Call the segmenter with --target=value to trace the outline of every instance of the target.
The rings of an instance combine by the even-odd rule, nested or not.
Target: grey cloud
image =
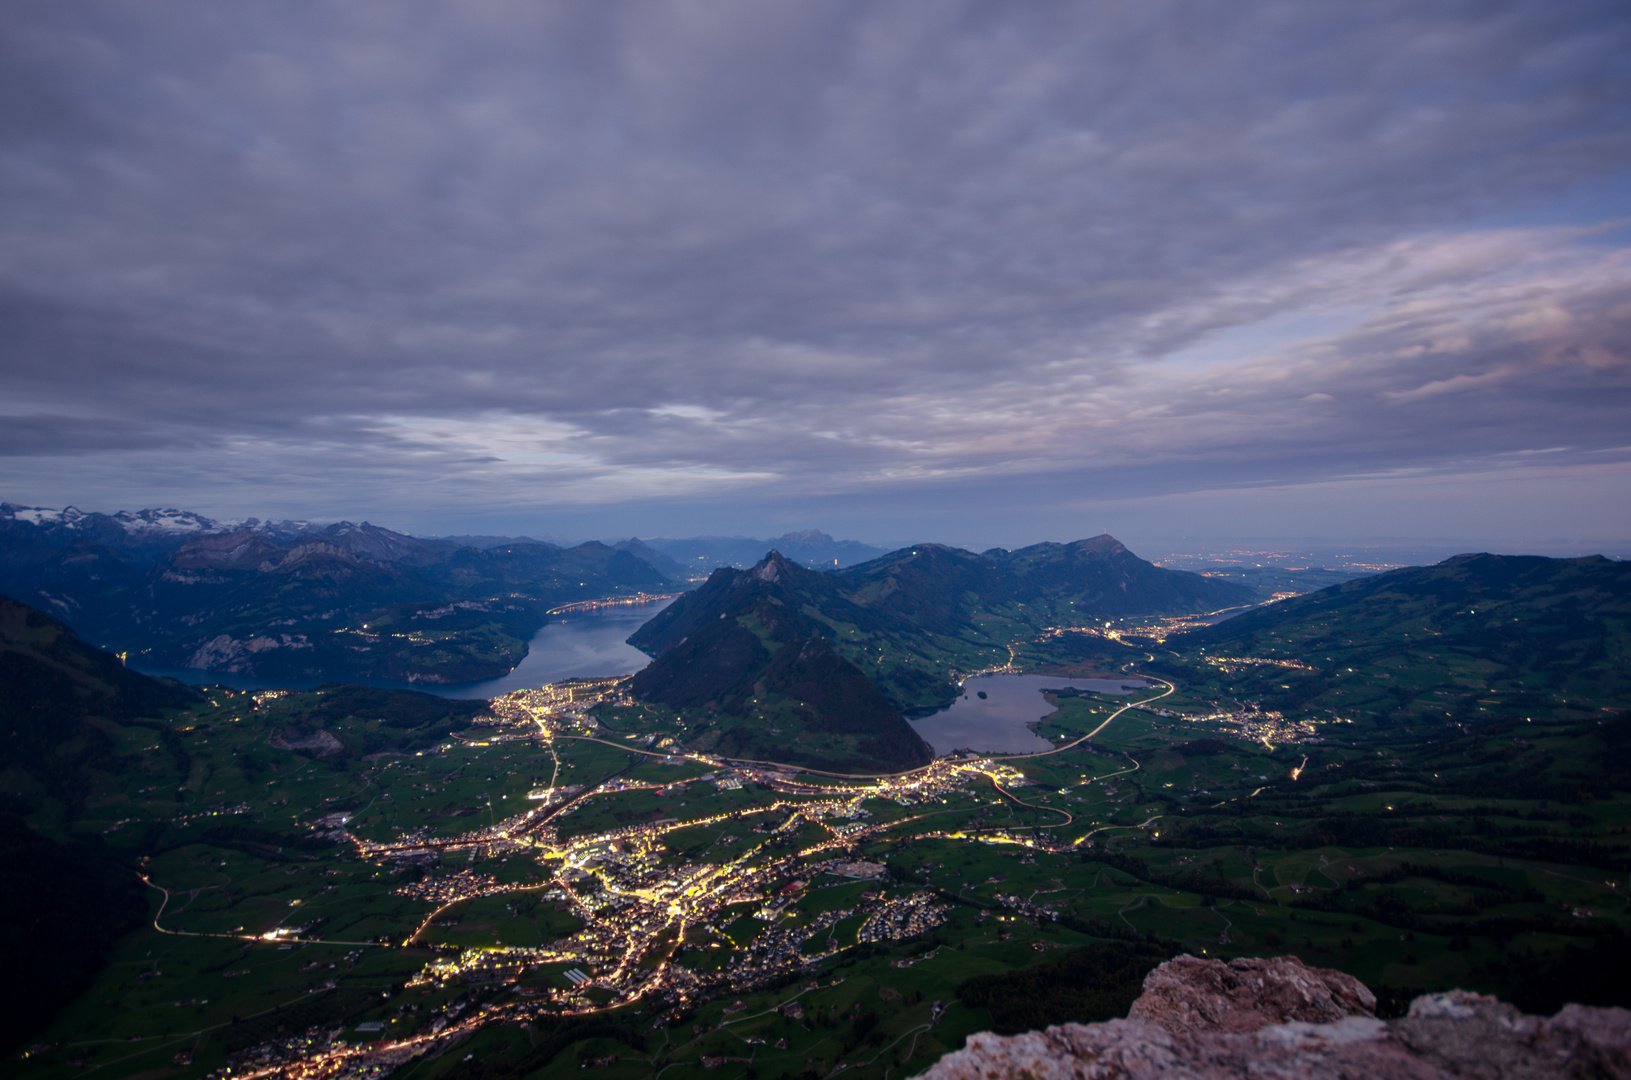
[[[48,457],[66,454],[75,455],[120,451],[168,449],[197,449],[199,444],[186,433],[131,421],[115,419],[92,419],[68,415],[30,414],[26,415],[0,415],[0,456],[31,457]]]
[[[423,476],[419,498],[582,502],[712,493],[729,501],[758,482],[796,493],[1114,471],[1168,488],[1387,467],[1438,467],[1542,444],[1565,423],[1582,452],[1605,445],[1623,412],[1623,265],[1597,284],[1551,281],[1555,235],[1513,236],[1512,282],[1481,265],[1417,267],[1399,245],[1435,242],[1624,167],[1631,154],[1631,23],[1615,5],[1587,3],[1305,5],[777,3],[534,5],[483,1],[455,5],[347,3],[228,9],[202,3],[11,5],[0,34],[0,384],[14,411],[62,416],[54,446],[94,454],[120,423],[152,453],[226,446],[206,470],[216,483],[281,492],[287,475],[341,503]],[[1359,326],[1292,361],[1184,374],[1167,359],[1234,327],[1347,301],[1366,307]],[[1482,330],[1466,321],[1524,287],[1554,296],[1570,318],[1552,339],[1510,321]],[[1409,339],[1452,328],[1472,344],[1415,360],[1398,358]],[[1461,314],[1436,327],[1409,299],[1435,290]],[[38,456],[0,479],[50,475]],[[176,484],[206,480],[174,461]]]

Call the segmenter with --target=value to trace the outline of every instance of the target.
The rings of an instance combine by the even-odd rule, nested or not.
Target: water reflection
[[[988,675],[968,679],[963,685],[963,696],[946,709],[911,723],[938,756],[960,749],[1002,753],[1027,753],[1051,749],[1053,744],[1026,727],[1057,710],[1042,696],[1042,689],[1071,688],[1109,694],[1126,694],[1149,686],[1140,678],[1112,679],[1076,678],[1040,675]]]
[[[649,604],[609,608],[601,611],[560,617],[545,626],[530,640],[528,656],[507,675],[489,681],[431,690],[444,696],[487,698],[517,690],[572,678],[630,675],[648,665],[650,657],[626,643],[626,639],[672,601],[666,600]]]

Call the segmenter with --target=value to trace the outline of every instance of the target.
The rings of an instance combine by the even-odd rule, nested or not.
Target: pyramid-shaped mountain
[[[702,587],[672,605],[629,640],[657,656],[653,663],[635,676],[630,689],[640,698],[679,709],[700,710],[713,726],[705,748],[733,757],[821,766],[849,771],[892,771],[926,764],[933,755],[881,690],[829,642],[830,626],[805,611],[812,596],[831,610],[845,611],[847,606],[828,576],[799,568],[774,551],[750,571],[718,569]]]

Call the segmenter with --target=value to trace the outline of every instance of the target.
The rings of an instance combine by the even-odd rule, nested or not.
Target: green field
[[[537,724],[415,713],[400,701],[344,698],[338,688],[261,699],[223,689],[150,721],[97,721],[111,748],[72,795],[18,779],[12,788],[40,831],[99,844],[148,882],[146,924],[119,939],[109,962],[13,1065],[20,1076],[200,1076],[233,1063],[320,1058],[365,1063],[358,1046],[422,1048],[392,1066],[401,1077],[544,1075],[591,1062],[607,1076],[748,1077],[915,1074],[975,1031],[1027,1017],[1060,1017],[1089,991],[1051,968],[1028,983],[979,983],[1100,950],[1125,967],[1111,997],[1160,955],[1291,955],[1356,974],[1395,1011],[1416,992],[1458,986],[1497,994],[1537,1011],[1571,1000],[1625,1003],[1631,827],[1630,722],[1591,700],[1469,719],[1380,716],[1340,680],[1301,709],[1265,696],[1307,673],[1145,653],[1097,642],[1074,662],[1145,672],[1177,687],[1153,686],[1091,742],[1051,755],[940,768],[930,788],[801,774],[767,778],[694,751],[673,761],[645,737],[686,734],[682,717],[606,694],[595,734],[542,734]],[[1039,730],[1061,744],[1094,729],[1128,698],[1067,696]],[[874,941],[861,938],[891,912],[931,911]],[[980,985],[1000,987],[1003,1015],[966,1003]],[[882,867],[862,881],[832,871],[834,859]],[[321,729],[342,749],[287,749]],[[663,971],[666,988],[627,991]]]

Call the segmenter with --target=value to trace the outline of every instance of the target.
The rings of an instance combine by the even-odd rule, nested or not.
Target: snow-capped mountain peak
[[[120,511],[112,515],[112,519],[128,531],[154,531],[172,534],[200,535],[230,530],[237,527],[237,523],[217,521],[194,512],[168,508],[164,509],[146,509],[138,511]]]
[[[243,526],[237,522],[216,520],[195,512],[169,508],[152,508],[135,511],[120,511],[114,514],[86,513],[73,506],[57,509],[42,507],[28,507],[10,503],[0,503],[0,519],[27,523],[49,529],[60,528],[79,530],[90,527],[99,522],[111,523],[129,534],[155,536],[189,536],[228,532]]]
[[[0,518],[16,520],[43,526],[64,525],[72,527],[88,515],[70,505],[59,510],[41,507],[25,507],[8,503],[0,503]]]
[[[144,545],[158,544],[164,546],[203,536],[218,535],[247,530],[274,543],[286,544],[323,530],[323,526],[306,520],[264,520],[254,517],[238,520],[215,519],[199,513],[172,508],[148,508],[135,511],[123,510],[110,514],[95,512],[87,513],[72,506],[57,509],[0,502],[0,522],[26,523],[48,531],[91,534],[107,539],[110,527],[120,530],[133,542]],[[347,531],[357,531],[389,537],[398,535],[366,525],[359,526],[343,523]]]

